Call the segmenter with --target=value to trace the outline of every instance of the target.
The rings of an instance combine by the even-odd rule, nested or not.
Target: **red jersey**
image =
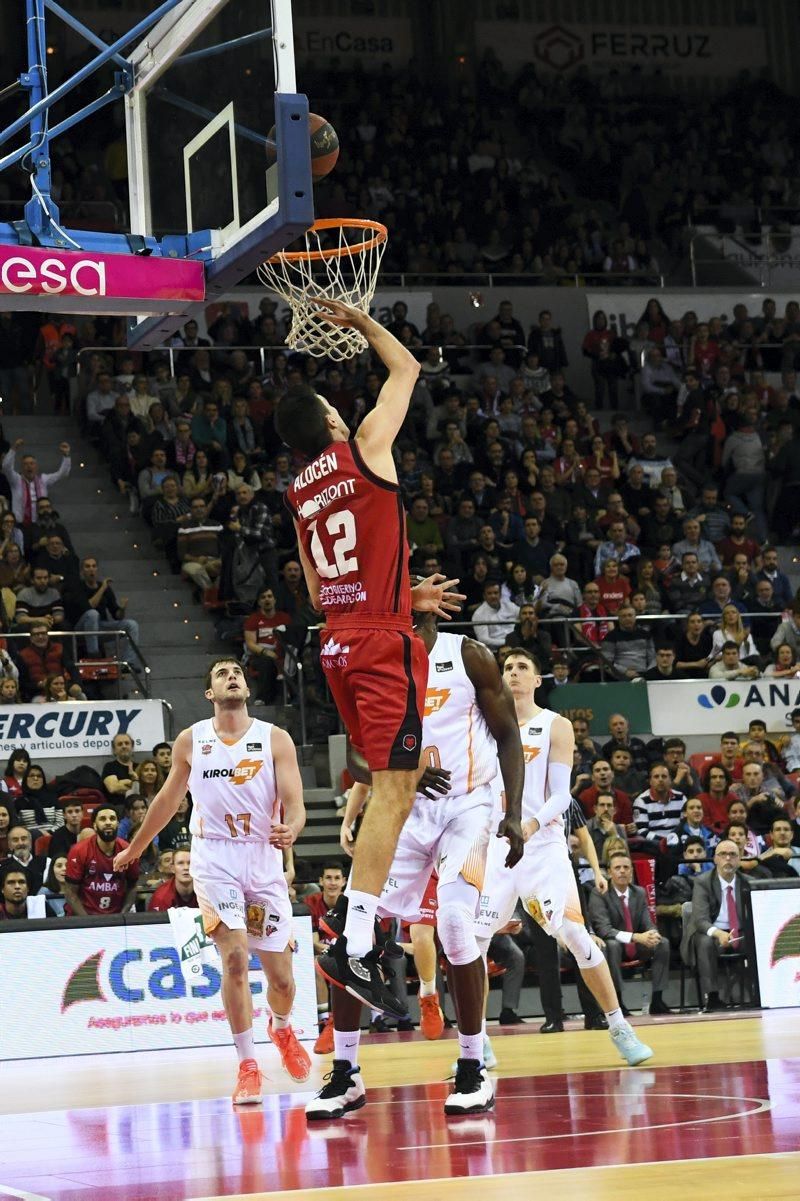
[[[376,476],[364,462],[356,441],[333,443],[299,472],[285,494],[286,503],[298,524],[300,544],[321,579],[320,599],[329,629],[337,626],[410,630],[410,592],[404,507],[399,486]]]
[[[292,617],[287,613],[279,610],[271,617],[267,617],[258,610],[245,619],[243,630],[255,632],[257,643],[259,647],[265,646],[275,653],[278,664],[282,666],[284,654],[281,642],[275,631],[283,632],[292,624]]]
[[[325,901],[324,894],[321,892],[311,893],[303,898],[303,902],[309,910],[312,920],[312,929],[319,933],[319,920],[332,907]],[[326,941],[325,936],[321,934],[322,941]]]
[[[89,915],[103,915],[120,913],[127,890],[138,880],[140,872],[138,861],[130,864],[124,872],[113,872],[113,856],[129,845],[124,839],[116,838],[112,856],[105,855],[98,846],[97,836],[92,837],[76,843],[69,852],[65,879],[77,888],[80,901]],[[65,912],[72,915],[68,905]]]

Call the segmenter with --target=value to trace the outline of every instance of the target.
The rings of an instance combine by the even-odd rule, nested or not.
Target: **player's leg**
[[[444,1029],[444,1017],[436,985],[437,955],[435,927],[425,922],[417,922],[410,925],[410,935],[413,956],[419,980],[420,1030],[426,1038],[432,1040],[440,1038]]]
[[[570,865],[565,841],[542,844],[538,857],[532,860],[529,881],[532,890],[524,901],[527,911],[554,937],[563,943],[573,955],[584,980],[606,1017],[611,1038],[623,1058],[632,1066],[653,1057],[652,1049],[640,1041],[622,1013],[608,964],[600,949],[589,935],[584,922],[575,878]]]
[[[366,1094],[358,1063],[362,1002],[339,988],[332,990],[332,1012],[334,1027],[334,1057],[331,1071],[325,1078],[324,1086],[306,1106],[305,1111],[308,1120],[328,1120],[341,1118],[347,1113],[363,1106],[366,1102]]]
[[[296,990],[293,974],[293,949],[289,946],[281,951],[268,951],[260,949],[256,951],[267,980],[267,1002],[271,1012],[268,1029],[271,1040],[278,1047],[284,1069],[295,1080],[301,1082],[307,1079],[311,1070],[311,1059],[295,1036],[291,1022],[291,1016]]]
[[[262,1100],[261,1085],[261,1075],[255,1055],[253,1024],[253,1008],[249,980],[249,949],[245,929],[232,929],[220,921],[210,933],[219,951],[222,969],[221,994],[239,1060],[239,1074],[233,1097],[234,1104],[258,1103]]]
[[[373,772],[372,796],[365,812],[354,852],[348,892],[350,899],[345,927],[348,949],[353,954],[364,956],[372,948],[372,926],[382,890],[388,876],[401,831],[411,811],[415,796],[417,773],[416,769],[408,771],[381,770]]]
[[[508,853],[508,845],[505,839],[499,839],[492,834],[489,840],[479,913],[475,924],[476,940],[485,966],[491,940],[495,932],[504,928],[512,919],[520,894],[519,874],[525,862],[525,858],[511,870],[505,866],[505,859]],[[496,1067],[497,1060],[486,1030],[486,1009],[488,1002],[489,990],[487,977],[485,981],[482,1030],[483,1034],[483,1056],[485,1067]],[[497,811],[492,815],[491,826],[496,829]]]

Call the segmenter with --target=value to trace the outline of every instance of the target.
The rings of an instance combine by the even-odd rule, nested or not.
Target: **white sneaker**
[[[333,1120],[341,1118],[347,1113],[363,1107],[366,1103],[366,1092],[358,1066],[354,1066],[345,1060],[333,1060],[332,1071],[323,1078],[326,1082],[321,1090],[305,1107],[305,1113],[308,1120]]]
[[[475,1059],[458,1059],[454,1089],[445,1102],[444,1111],[446,1115],[461,1115],[485,1112],[494,1108],[495,1100],[493,1083],[483,1066]]]
[[[651,1058],[654,1054],[653,1050],[639,1039],[632,1026],[626,1022],[621,1026],[609,1032],[610,1036],[621,1056],[630,1066],[635,1066]]]

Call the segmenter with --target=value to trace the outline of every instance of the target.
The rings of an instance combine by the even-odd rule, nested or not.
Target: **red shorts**
[[[422,640],[412,633],[386,629],[337,627],[323,632],[320,661],[337,708],[353,745],[364,757],[371,771],[388,770],[414,770],[418,767],[422,743],[422,719],[427,682],[428,656]]]
[[[435,926],[438,907],[438,874],[433,871],[427,884],[420,905],[420,912],[417,924]]]

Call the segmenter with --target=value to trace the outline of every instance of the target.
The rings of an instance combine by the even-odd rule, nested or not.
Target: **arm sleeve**
[[[571,769],[568,765],[559,763],[550,763],[548,769],[548,778],[550,786],[550,794],[548,800],[535,816],[540,828],[567,811],[571,803],[570,782]]]

